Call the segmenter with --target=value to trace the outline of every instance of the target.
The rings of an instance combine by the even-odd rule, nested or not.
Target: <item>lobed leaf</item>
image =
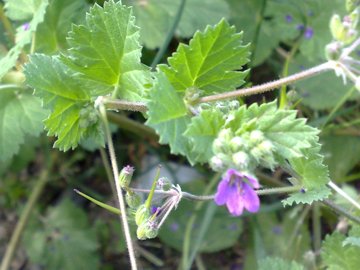
[[[311,204],[316,201],[321,201],[327,198],[331,195],[331,191],[329,188],[324,185],[319,187],[302,192],[300,191],[296,193],[291,194],[287,199],[282,200],[282,204],[285,206],[291,206],[295,203],[296,204]]]

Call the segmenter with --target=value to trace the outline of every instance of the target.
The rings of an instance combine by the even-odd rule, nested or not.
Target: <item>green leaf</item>
[[[29,20],[36,12],[36,11],[39,7],[43,1],[41,0],[5,0],[5,8],[7,17],[8,17],[12,20]]]
[[[133,6],[137,24],[140,26],[141,39],[145,46],[151,49],[154,49],[162,45],[173,21],[178,8],[180,4],[180,1],[168,0],[149,0],[144,3],[141,1],[125,0],[124,4]],[[229,9],[225,1],[221,0],[204,0],[200,1],[196,0],[187,0],[184,9],[176,34],[181,37],[189,38],[194,34],[196,30],[205,28],[208,25],[216,24],[221,18],[228,17]]]
[[[21,25],[17,30],[16,39],[16,43],[3,58],[0,59],[0,80],[11,68],[15,66],[16,62],[24,47],[26,45],[30,43],[32,38],[32,33],[35,32],[38,26],[44,19],[46,9],[48,5],[48,0],[36,0],[26,1],[24,0],[18,1],[8,1],[7,4],[8,12],[15,18],[23,16],[33,16],[32,20],[29,23],[28,29],[24,29]],[[30,5],[28,9],[24,9],[24,2],[28,3],[25,5]]]
[[[221,128],[225,123],[224,114],[219,110],[212,109],[208,110],[203,110],[199,115],[192,118],[191,122],[186,131],[184,135],[191,140],[193,157],[190,161],[192,163],[198,162],[203,163],[208,162],[213,155],[212,144],[216,138]]]
[[[242,46],[242,33],[235,33],[235,27],[231,27],[225,20],[221,20],[216,26],[212,27],[208,26],[204,32],[197,32],[191,40],[189,45],[180,44],[176,52],[168,60],[170,66],[162,65],[158,67],[164,72],[175,89],[179,92],[183,92],[190,87],[202,90],[204,95],[209,95],[213,93],[225,92],[233,90],[243,84],[248,71],[238,71],[248,62],[249,50],[249,46]]]
[[[318,188],[316,188],[308,190],[304,192],[299,191],[299,192],[291,194],[287,199],[282,200],[283,205],[286,206],[291,206],[295,203],[296,204],[312,204],[312,203],[317,201],[321,201],[327,198],[331,195],[331,190],[326,186],[321,186]]]
[[[276,108],[276,101],[270,103],[266,103],[261,105],[253,104],[247,108],[244,106],[240,107],[238,111],[234,113],[234,116],[232,120],[228,122],[226,126],[231,128],[237,135],[254,130],[258,130],[263,132],[265,137],[273,143],[276,153],[286,159],[303,156],[303,150],[312,146],[312,141],[317,140],[317,136],[318,130],[305,124],[306,119],[302,118],[296,118],[296,111],[292,110],[281,110]]]
[[[327,269],[332,270],[358,270],[360,263],[360,259],[359,255],[360,251],[360,247],[356,246],[351,246],[349,245],[343,246],[343,243],[346,237],[338,232],[335,232],[331,235],[327,235],[323,243],[321,255],[324,263],[327,267]]]
[[[64,62],[80,73],[86,78],[115,87],[114,93],[116,97],[128,100],[138,101],[144,98],[147,93],[145,85],[151,83],[149,70],[140,62],[141,52],[141,47],[138,42],[139,36],[139,30],[135,23],[135,19],[130,8],[123,5],[119,2],[115,3],[112,0],[104,3],[103,8],[96,4],[91,8],[89,13],[86,18],[86,25],[73,26],[73,30],[69,33],[68,40],[71,49],[67,50],[67,55],[63,58]]]
[[[72,71],[57,58],[43,55],[36,54],[31,57],[30,62],[25,68],[25,74],[27,78],[27,83],[35,88],[35,94],[42,98],[46,107],[50,108],[52,112],[45,122],[46,129],[49,130],[49,135],[56,135],[59,139],[55,142],[55,146],[64,151],[76,147],[78,142],[85,134],[87,129],[96,126],[97,121],[88,124],[80,123],[80,111],[91,102],[91,87],[77,76],[71,74]]]
[[[99,257],[96,251],[98,247],[98,243],[94,232],[91,228],[85,212],[69,200],[63,200],[60,204],[55,207],[49,208],[43,222],[39,223],[33,221],[33,224],[27,227],[24,236],[24,245],[30,260],[34,263],[43,265],[47,269],[51,270],[62,269],[70,270],[87,269],[94,270],[99,268]]]
[[[295,172],[299,175],[301,183],[303,184],[305,188],[309,189],[318,188],[325,185],[330,181],[329,176],[329,172],[327,167],[324,163],[324,157],[320,154],[320,150],[321,146],[317,142],[313,142],[310,148],[302,150],[304,156],[300,157],[290,158],[289,161],[292,168]]]
[[[150,100],[148,104],[148,115],[149,117],[146,124],[154,128],[160,136],[160,143],[170,145],[171,152],[174,154],[184,154],[190,150],[190,147],[188,139],[182,135],[190,122],[190,118],[187,114],[187,109],[184,102],[163,73],[160,70],[155,76],[155,80],[154,85],[150,93]]]
[[[275,257],[267,257],[259,261],[259,265],[258,269],[261,270],[302,270],[306,269],[301,265],[294,261],[285,261],[284,259]]]
[[[88,4],[86,0],[50,0],[50,3],[48,7],[45,15],[44,22],[39,25],[36,34],[36,51],[38,52],[50,54],[55,52],[60,49],[64,49],[68,47],[66,39],[67,34],[71,29],[71,24],[76,24],[83,23],[85,19],[85,12],[88,8]]]
[[[43,129],[42,121],[46,116],[46,111],[41,108],[41,103],[39,99],[24,92],[11,90],[0,90],[0,161],[4,161],[9,159],[19,151],[19,146],[23,144],[27,135],[38,136]]]

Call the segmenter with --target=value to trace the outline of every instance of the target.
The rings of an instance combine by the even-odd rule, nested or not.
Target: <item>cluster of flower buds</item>
[[[337,14],[333,15],[330,21],[330,30],[334,41],[327,45],[325,50],[327,59],[332,60],[338,60],[344,47],[345,46],[351,44],[357,38],[358,34],[357,27],[359,19],[359,10],[358,3],[354,3],[357,2],[353,0],[351,1],[347,1],[347,5],[348,14],[342,18]]]
[[[97,112],[94,108],[94,107],[90,105],[87,105],[81,109],[79,115],[80,116],[79,123],[80,128],[84,128],[85,129],[97,123],[99,117],[98,116]]]
[[[219,134],[213,145],[213,151],[215,154],[211,160],[210,165],[214,171],[222,171],[228,168],[234,168],[239,171],[253,171],[259,164],[272,169],[276,164],[273,153],[274,147],[272,143],[267,139],[261,131],[257,130],[242,133],[241,135],[237,136],[229,129],[224,129]]]

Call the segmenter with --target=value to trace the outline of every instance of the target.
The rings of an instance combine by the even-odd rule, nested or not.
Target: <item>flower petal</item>
[[[231,190],[232,192],[231,187],[229,183],[226,179],[223,179],[218,185],[214,200],[217,205],[224,205],[230,196]]]
[[[242,200],[244,204],[245,207],[248,211],[253,213],[258,211],[260,207],[260,201],[258,196],[256,193],[248,184],[244,183],[243,183],[242,187],[243,191],[242,196]]]
[[[256,177],[249,174],[244,174],[244,177],[246,177],[250,183],[252,187],[256,189],[261,187],[260,186],[260,185]]]
[[[243,213],[244,205],[243,201],[237,188],[238,187],[233,186],[234,189],[231,191],[234,191],[230,193],[230,195],[227,200],[226,205],[231,215],[235,216],[239,216]]]

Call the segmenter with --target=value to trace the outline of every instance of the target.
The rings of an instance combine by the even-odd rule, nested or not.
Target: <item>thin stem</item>
[[[117,164],[114,147],[108,122],[104,105],[100,104],[99,108],[102,121],[103,121],[104,129],[107,140],[108,147],[113,173],[117,195],[121,213],[121,219],[123,227],[130,260],[132,270],[137,270],[137,264],[133,245],[132,241],[126,213],[126,208],[123,194],[121,188],[119,184],[119,170]]]
[[[152,128],[149,127],[130,119],[129,118],[119,114],[118,113],[108,112],[107,115],[109,120],[125,130],[132,132],[141,137],[146,138],[152,139],[158,141],[159,137]]]
[[[103,99],[103,103],[107,109],[118,109],[122,110],[135,111],[145,113],[148,109],[145,103],[143,102],[134,102],[115,99],[104,97]]]
[[[151,206],[151,204],[155,189],[156,189],[157,181],[159,178],[160,174],[161,166],[158,166],[156,174],[153,180],[153,181],[150,192],[149,191],[149,195],[145,203],[145,207],[150,210]]]
[[[114,182],[115,182],[112,175],[111,167],[107,158],[105,150],[102,148],[99,149],[101,157],[105,170],[107,177],[107,178],[109,181],[110,186],[112,191],[113,197],[116,198],[116,188]]]
[[[316,254],[319,250],[320,252],[321,244],[321,214],[320,207],[319,203],[315,202],[313,205],[312,210],[312,219],[313,225],[312,223],[313,228],[314,242],[314,250]]]
[[[0,270],[8,270],[10,267],[11,260],[14,254],[20,239],[21,235],[23,231],[26,226],[32,211],[42,192],[48,180],[48,175],[49,169],[45,169],[41,174],[32,191],[18,222],[12,235],[1,264]]]
[[[335,191],[349,202],[354,206],[360,210],[360,204],[357,202],[352,198],[345,192],[334,183],[335,182],[329,181],[328,186],[332,188]]]
[[[156,55],[151,65],[151,68],[154,70],[157,64],[158,64],[165,53],[172,39],[180,21],[181,17],[183,13],[184,8],[186,1],[187,0],[182,0],[180,4],[176,14],[173,22],[171,26],[164,42],[159,50]]]
[[[333,203],[332,201],[326,199],[321,202],[333,210],[337,213],[344,216],[353,221],[357,223],[358,224],[360,224],[360,218],[356,216],[354,216],[347,211],[343,208]]]
[[[201,98],[198,102],[201,103],[208,102],[212,102],[225,99],[234,98],[252,95],[258,94],[273,90],[283,85],[287,85],[303,79],[308,78],[323,72],[328,71],[333,69],[333,62],[326,62],[314,67],[275,81],[269,82],[256,86],[248,88],[238,89],[234,91],[218,94],[213,95]]]
[[[30,51],[30,54],[33,54],[35,52],[36,44],[36,32],[34,32],[36,31],[32,32],[32,39]]]
[[[299,42],[298,40],[292,48],[290,52],[286,57],[285,63],[283,69],[282,75],[283,77],[287,77],[289,72],[289,65],[293,57],[299,46]],[[286,107],[287,103],[287,97],[286,93],[287,88],[285,84],[281,86],[280,92],[279,105],[279,109],[283,109]]]
[[[349,47],[343,50],[343,52],[340,57],[340,60],[345,58],[351,54],[360,44],[360,38],[359,38],[353,42]]]

